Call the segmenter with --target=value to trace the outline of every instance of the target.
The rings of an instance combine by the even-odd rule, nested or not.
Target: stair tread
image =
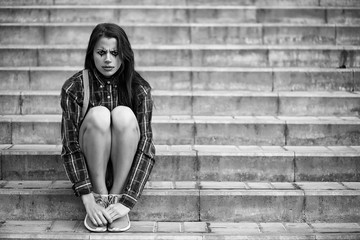
[[[277,97],[275,96],[284,97],[325,97],[360,98],[360,91],[346,92],[348,91],[285,91],[281,91],[267,92],[265,91],[261,92],[241,90],[234,90],[230,91],[224,90],[153,90],[152,93],[153,96],[208,96],[237,97],[235,96],[244,97],[248,96],[261,97]],[[59,96],[59,91],[53,90],[0,90],[0,95],[26,95],[56,96]]]
[[[207,156],[205,155],[214,156],[279,156],[335,156],[339,157],[344,156],[360,156],[360,146],[256,146],[222,145],[156,145],[157,153],[158,156],[185,155],[187,156],[192,155]],[[51,154],[60,155],[62,145],[42,144],[0,144],[0,153],[4,155],[46,155]]]
[[[185,67],[179,66],[140,66],[135,69],[142,71],[150,71],[148,72],[157,71],[165,71],[163,72],[172,71],[201,71],[208,72],[212,71],[217,72],[228,72],[226,71],[235,72],[331,72],[360,72],[360,68],[348,68],[344,69],[336,68],[328,68],[298,67],[241,67],[213,67],[189,66]],[[84,67],[80,66],[0,66],[0,71],[80,71]]]
[[[226,9],[224,10],[241,9],[253,10],[262,9],[283,9],[288,10],[292,9],[301,10],[316,10],[339,9],[346,9],[353,10],[360,9],[360,7],[354,6],[238,6],[240,5],[235,6],[219,5],[214,6],[206,5],[146,5],[148,4],[140,5],[116,5],[110,4],[102,5],[88,4],[90,5],[32,5],[10,6],[0,6],[0,9],[100,9],[98,10],[107,9]]]
[[[343,27],[350,28],[356,28],[360,27],[360,24],[354,24],[350,25],[341,23],[336,24],[332,23],[310,23],[306,24],[302,23],[265,23],[216,23],[218,22],[210,23],[176,23],[178,22],[172,23],[173,22],[165,23],[136,23],[124,23],[120,25],[123,27],[139,27],[143,26],[150,27],[302,27],[306,28],[315,27],[335,27],[339,28]],[[0,22],[0,27],[63,27],[93,27],[97,24],[90,22],[26,22],[22,23],[14,22]]]
[[[197,193],[208,195],[249,195],[253,196],[260,195],[262,196],[267,195],[271,196],[276,195],[293,195],[298,196],[309,195],[313,196],[322,195],[329,195],[338,196],[349,195],[360,196],[360,182],[273,182],[253,182],[225,181],[221,182],[211,181],[148,181],[145,187],[144,195],[152,195],[157,194],[164,195],[173,193],[176,194],[193,195]],[[57,180],[53,181],[41,180],[10,180],[12,181],[0,180],[0,194],[73,194],[72,185],[68,180]]]
[[[186,45],[182,44],[134,44],[132,46],[133,50],[350,50],[360,50],[360,46],[354,45],[260,45],[256,44],[252,45],[242,44],[189,44]],[[0,50],[35,50],[68,49],[76,49],[83,50],[87,48],[87,45],[64,44],[51,44],[43,45],[45,44],[35,45],[13,44],[0,44]]]
[[[360,182],[241,182],[169,181],[149,181],[146,186],[138,205],[131,211],[130,216],[133,220],[178,221],[218,221],[222,222],[233,221],[289,221],[293,222],[312,221],[343,222],[359,222],[358,211],[358,200],[360,196]],[[0,210],[3,219],[20,220],[54,220],[83,219],[85,215],[81,200],[75,197],[69,181],[1,181],[0,186],[0,199],[5,203]],[[346,208],[341,204],[346,202]],[[41,202],[40,206],[34,203]],[[330,213],[326,209],[332,209]]]
[[[204,122],[209,123],[251,123],[249,122],[274,123],[279,124],[287,122],[288,123],[307,123],[322,124],[326,123],[331,124],[331,123],[338,124],[360,124],[360,118],[358,117],[344,116],[346,117],[338,116],[199,116],[181,115],[177,116],[153,116],[153,122],[185,122],[190,123],[195,122],[200,123]],[[0,115],[0,121],[27,122],[61,122],[61,114],[43,114],[37,115]]]
[[[112,4],[100,5],[92,5],[32,5],[10,6],[0,6],[0,9],[42,9],[49,10],[56,9],[54,10],[81,9],[94,9],[98,10],[109,9],[145,9],[164,10],[168,9],[173,10],[181,9],[190,10],[194,9],[197,10],[210,10],[214,9],[219,10],[283,10],[356,10],[360,9],[360,6],[282,6],[244,6],[234,5],[230,6],[226,5],[218,5],[214,6],[208,5],[146,5],[148,4],[140,5],[116,5]]]
[[[192,0],[172,1],[148,1],[121,1],[121,5],[142,5],[146,4],[157,5],[241,5],[246,6],[250,5],[263,6],[272,6],[281,4],[282,6],[286,5],[287,6],[359,6],[359,4],[356,0],[344,1],[339,2],[334,0],[322,1],[315,0],[309,1],[297,1],[293,0],[283,1],[265,1],[261,0],[251,1],[223,1],[196,1]],[[94,1],[77,1],[76,3],[72,1],[62,0],[50,1],[19,1],[17,0],[13,1],[5,0],[3,4],[7,4],[8,5],[12,4],[21,5],[68,5],[71,1],[71,4],[86,5],[97,5],[112,4],[116,4],[119,2],[114,0],[106,1],[101,1],[101,3]]]
[[[198,240],[203,239],[201,235],[210,237],[215,235],[240,236],[248,235],[247,239],[270,239],[265,236],[283,236],[287,239],[306,239],[300,236],[308,237],[320,234],[323,236],[332,235],[339,233],[356,236],[360,236],[360,224],[353,222],[346,223],[308,222],[299,223],[285,222],[188,222],[166,222],[144,221],[132,221],[132,227],[127,233],[90,233],[84,227],[82,221],[61,220],[53,221],[21,221],[7,220],[0,223],[0,238],[15,237],[15,233],[19,239],[27,237],[29,239],[35,238],[34,233],[38,237],[49,239],[56,239],[60,236],[65,236],[69,239],[93,239],[97,238],[102,239],[106,236],[112,239],[132,239],[136,236],[142,239],[157,239],[162,236],[164,237],[169,234],[167,239],[179,239]]]

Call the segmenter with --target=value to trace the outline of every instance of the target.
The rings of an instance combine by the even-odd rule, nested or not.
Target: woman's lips
[[[109,66],[103,66],[102,68],[106,71],[110,71],[115,67]]]

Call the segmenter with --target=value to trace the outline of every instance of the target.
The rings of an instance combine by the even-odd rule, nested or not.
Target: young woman
[[[155,149],[153,144],[151,123],[153,102],[150,91],[151,87],[134,69],[134,55],[125,31],[116,24],[105,23],[98,25],[94,28],[89,41],[85,61],[85,71],[78,72],[64,83],[61,93],[62,121],[62,157],[67,175],[72,183],[75,195],[81,197],[87,213],[84,222],[87,229],[94,232],[113,231],[127,231],[130,227],[129,212],[137,202],[147,181],[154,163]],[[84,80],[87,76],[89,83],[88,89],[89,95],[88,109],[84,117],[81,113],[86,106]]]

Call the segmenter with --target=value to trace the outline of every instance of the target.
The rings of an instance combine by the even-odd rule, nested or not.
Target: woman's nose
[[[105,61],[106,63],[110,63],[111,62],[111,58],[110,53],[107,53],[106,56]]]

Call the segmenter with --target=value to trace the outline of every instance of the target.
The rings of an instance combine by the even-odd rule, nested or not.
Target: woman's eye
[[[105,55],[107,53],[104,51],[98,51],[97,53],[101,56]]]
[[[111,54],[116,57],[118,55],[118,51],[111,51]]]

